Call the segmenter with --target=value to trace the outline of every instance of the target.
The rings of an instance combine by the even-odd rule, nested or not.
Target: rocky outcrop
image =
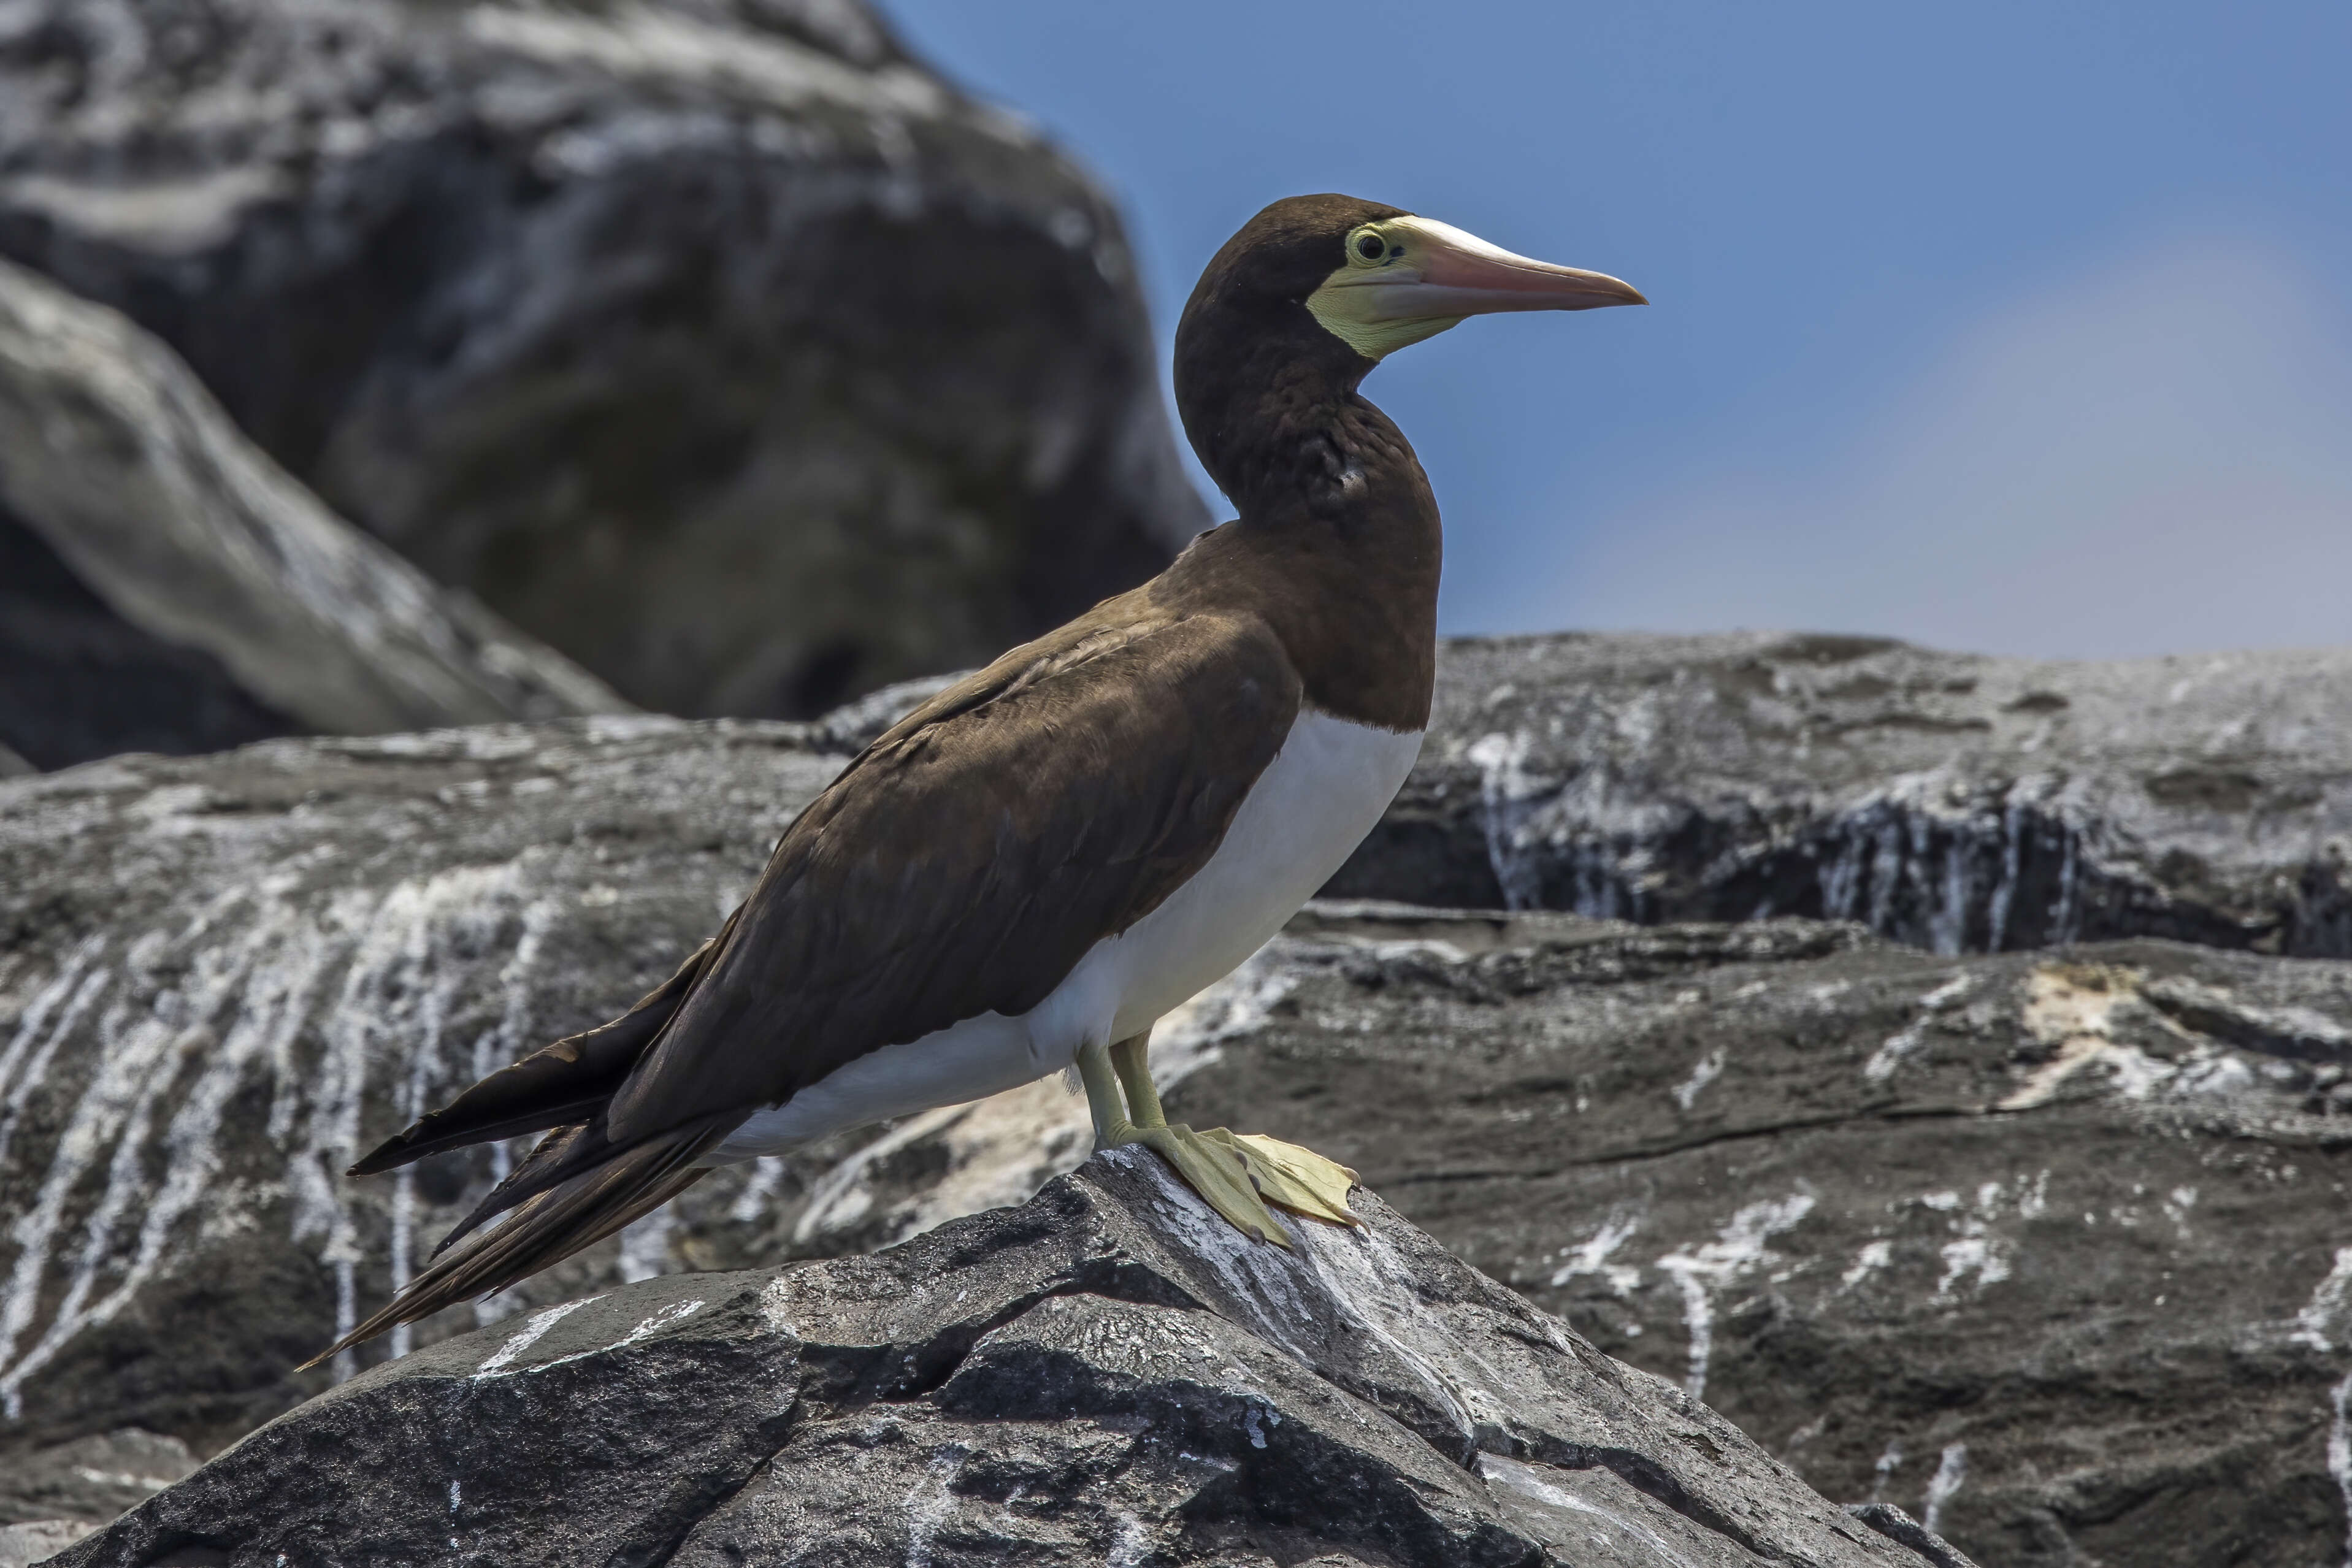
[[[28,1568],[28,1564],[46,1563],[70,1543],[90,1532],[92,1526],[70,1520],[49,1520],[0,1526],[0,1568]]]
[[[0,1460],[0,1520],[101,1525],[195,1470],[197,1460],[181,1439],[126,1427]],[[5,1568],[5,1545],[0,1543],[0,1568]]]
[[[2352,1500],[2345,1409],[2352,1380],[2352,1237],[2343,1217],[2352,1134],[2352,964],[2233,954],[2147,939],[2053,953],[1948,957],[1879,943],[1853,926],[1796,921],[1640,929],[1554,915],[1454,915],[1328,906],[1259,961],[1259,1016],[1170,1096],[1171,1113],[1201,1124],[1263,1124],[1343,1160],[1454,1250],[1626,1359],[1684,1384],[1833,1499],[1896,1500],[1983,1561],[2027,1568],[2098,1562],[2157,1568],[2336,1561]]]
[[[1091,180],[1017,118],[968,99],[912,58],[857,0],[33,0],[0,19],[0,251],[137,319],[181,353],[249,435],[338,511],[653,709],[802,716],[888,680],[976,662],[1151,572],[1207,520],[1170,435],[1134,268],[1111,206]]]
[[[1328,904],[1161,1030],[1153,1055],[1180,1113],[1298,1138],[1355,1164],[1411,1219],[1612,1351],[1699,1394],[1839,1502],[1899,1504],[1989,1563],[2262,1563],[2330,1559],[2346,1524],[2338,1396],[2352,1368],[2336,1169],[2352,1110],[2352,986],[2346,965],[2145,939],[1967,956],[1888,944],[1854,921],[1634,925],[1541,911],[1414,910]],[[0,786],[0,1461],[126,1427],[171,1435],[203,1455],[381,1358],[679,1268],[733,1270],[890,1245],[974,1210],[1020,1202],[1087,1154],[1084,1108],[1055,1082],[714,1176],[667,1210],[514,1294],[452,1312],[304,1379],[285,1371],[377,1301],[499,1167],[496,1151],[443,1157],[398,1180],[341,1181],[349,1155],[517,1050],[605,1016],[667,972],[740,894],[782,825],[914,688],[812,726],[621,717],[367,739],[278,740],[211,758],[129,758]],[[2209,864],[2283,852],[2284,826],[2253,810],[2242,820],[2135,817],[2138,832],[2210,826]],[[2331,810],[2326,736],[2301,753],[2252,724],[2267,772]],[[2114,738],[2068,777],[2094,802],[2163,773]],[[1476,743],[1449,716],[1423,766]],[[2294,700],[2252,687],[2242,706],[2255,719]]]
[[[289,732],[365,733],[624,710],[628,706],[598,681],[351,528],[243,437],[173,353],[111,309],[78,299],[26,270],[0,261],[0,741],[38,767],[54,768],[125,750],[206,751]]]
[[[1049,1563],[1514,1564],[1958,1566],[1958,1556],[1887,1510],[1855,1518],[1812,1493],[1728,1423],[1671,1385],[1611,1361],[1366,1197],[1360,1230],[1298,1222],[1294,1251],[1245,1241],[1140,1150],[1103,1156],[1020,1208],[962,1220],[879,1258],[645,1282],[450,1341],[364,1375],[283,1417],[58,1559],[65,1566],[469,1559],[506,1563]]]
[[[709,933],[754,873],[780,826],[831,777],[841,759],[806,748],[801,727],[622,717],[371,739],[272,741],[210,759],[127,757],[0,787],[0,1208],[15,1218],[0,1241],[0,1431],[13,1448],[128,1426],[177,1435],[206,1452],[325,1383],[288,1374],[416,1260],[488,1159],[425,1166],[398,1182],[345,1183],[340,1173],[359,1145],[513,1053],[624,1008]],[[547,1288],[562,1294],[682,1264],[659,1224],[605,1249]],[[721,1216],[740,1194],[706,1183]]]
[[[2273,652],[2094,664],[2040,662],[1940,653],[1883,639],[1740,634],[1715,636],[1568,635],[1454,641],[1444,650],[1431,739],[1402,800],[1329,894],[1478,907],[1546,907],[1639,921],[1748,920],[1782,913],[1859,921],[1887,936],[1941,952],[2009,950],[2141,935],[2295,955],[2352,956],[2352,651]]]

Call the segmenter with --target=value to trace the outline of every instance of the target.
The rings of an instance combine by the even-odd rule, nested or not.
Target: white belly
[[[1252,789],[1211,860],[1161,904],[1126,932],[1096,944],[1039,1007],[1019,1017],[982,1014],[916,1040],[868,1052],[777,1107],[758,1112],[708,1158],[713,1165],[776,1153],[838,1131],[998,1092],[1066,1067],[1084,1044],[1131,1037],[1230,972],[1273,936],[1343,862],[1392,800],[1419,754],[1421,733],[1397,733],[1303,711],[1276,757]]]

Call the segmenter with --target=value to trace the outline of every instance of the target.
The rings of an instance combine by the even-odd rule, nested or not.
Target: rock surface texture
[[[1402,1214],[1601,1346],[1704,1398],[1839,1503],[1899,1505],[1989,1564],[2336,1563],[2352,1482],[2352,1235],[2341,1189],[2352,1131],[2352,964],[2249,952],[2242,924],[2204,946],[2146,937],[1983,955],[1895,945],[1853,920],[1631,925],[1555,912],[1419,909],[1330,902],[1160,1030],[1153,1056],[1179,1115],[1296,1138],[1353,1164]],[[206,1456],[331,1382],[286,1371],[383,1296],[499,1168],[496,1151],[444,1157],[403,1180],[342,1181],[348,1158],[491,1064],[625,1006],[717,925],[787,820],[911,691],[809,725],[614,717],[359,740],[278,740],[212,758],[128,758],[0,786],[0,1467],[127,1427],[177,1437]],[[510,1296],[447,1313],[333,1369],[371,1377],[391,1349],[444,1354],[443,1340],[680,1268],[733,1270],[891,1245],[975,1210],[1020,1202],[1087,1154],[1084,1104],[1053,1082],[718,1176],[621,1237]],[[2251,807],[2161,816],[2138,781],[2185,770],[2121,734],[2074,744],[2069,800],[2116,803],[2133,836],[2082,817],[2084,843],[2129,843],[2155,885],[2210,900],[2325,834],[2345,788],[2322,734],[2299,751],[2274,716],[2325,695],[2273,692],[2245,677]],[[1440,820],[1487,866],[1483,793],[1438,794],[1484,734],[1453,715],[1474,645],[1447,652],[1448,715],[1391,828],[1401,876]],[[2163,695],[2158,666],[2042,669],[2077,710],[2091,676]],[[2292,789],[2310,800],[2303,840],[2262,802]],[[2174,848],[2240,879],[2177,880]],[[1704,639],[1677,690],[1714,679]],[[1759,775],[1793,753],[1756,746]]]
[[[84,1526],[104,1524],[141,1501],[191,1474],[198,1461],[181,1439],[126,1427],[0,1460],[0,1519],[58,1525],[68,1523]],[[5,1568],[5,1544],[0,1542],[0,1568]]]
[[[459,1560],[513,1563],[956,1563],[1475,1564],[1958,1566],[1958,1557],[1885,1511],[1859,1519],[1824,1501],[1727,1422],[1673,1385],[1611,1361],[1366,1197],[1367,1226],[1352,1231],[1300,1222],[1295,1251],[1244,1241],[1140,1151],[1104,1156],[1019,1208],[959,1221],[883,1256],[646,1282],[449,1341],[361,1376],[278,1420],[58,1559],[63,1565]]]
[[[1452,642],[1444,653],[1430,742],[1396,809],[1329,893],[1439,904],[1556,908],[1637,921],[1742,920],[1789,914],[1857,920],[1887,936],[1940,952],[2004,950],[2140,935],[2297,955],[2352,956],[2352,650],[2245,653],[2098,664],[2044,663],[1936,653],[1882,639],[1741,634],[1706,636],[1569,635]]]
[[[628,705],[584,671],[424,574],[341,519],[246,439],[170,350],[111,309],[77,298],[26,270],[0,261],[0,741],[37,767],[55,768],[126,750],[207,751],[289,732],[363,733],[626,710]]]
[[[1947,957],[1883,943],[1853,925],[1799,921],[1640,928],[1544,913],[1514,916],[1322,905],[1256,962],[1255,1027],[1234,1031],[1168,1098],[1171,1116],[1198,1124],[1262,1125],[1344,1162],[1461,1256],[1625,1359],[1678,1381],[1834,1499],[1895,1500],[1985,1563],[2020,1568],[2104,1563],[2167,1568],[2341,1562],[2352,1495],[2347,1401],[2352,1395],[2352,963],[2243,955],[2146,938],[2042,953]]]
[[[1208,519],[1175,455],[1131,259],[1111,207],[1091,180],[1016,118],[969,99],[914,60],[858,0],[33,0],[0,16],[0,252],[128,313],[174,348],[258,444],[341,512],[648,706],[671,713],[803,716],[884,682],[981,660],[1152,571]]]
[[[376,1301],[493,1170],[488,1155],[431,1164],[399,1180],[347,1184],[341,1173],[359,1146],[488,1068],[625,1007],[710,933],[751,881],[780,826],[831,777],[842,759],[805,748],[802,727],[624,717],[373,739],[273,741],[208,759],[127,757],[0,786],[0,1406],[8,1447],[32,1447],[128,1425],[181,1436],[207,1452],[325,1382],[289,1376],[362,1298]],[[548,1287],[560,1292],[677,1266],[658,1222]],[[722,1214],[734,1195],[706,1182]]]

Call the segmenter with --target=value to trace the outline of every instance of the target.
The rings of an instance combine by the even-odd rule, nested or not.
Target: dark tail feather
[[[503,1289],[608,1236],[671,1198],[708,1173],[694,1162],[724,1138],[742,1118],[733,1115],[690,1124],[631,1147],[525,1201],[505,1223],[436,1258],[383,1309],[298,1370],[307,1369],[402,1323],[415,1322],[447,1306]]]
[[[556,1128],[542,1138],[528,1155],[439,1241],[432,1254],[436,1258],[484,1223],[601,1163],[611,1154],[601,1115],[587,1124]]]
[[[675,1013],[734,923],[732,915],[719,936],[697,949],[671,977],[615,1020],[557,1041],[478,1082],[442,1109],[427,1113],[353,1164],[348,1175],[376,1175],[441,1151],[587,1121],[604,1105]]]

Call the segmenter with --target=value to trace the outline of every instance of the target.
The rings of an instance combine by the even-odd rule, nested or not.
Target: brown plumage
[[[1281,202],[1253,219],[1211,262],[1186,308],[1175,351],[1178,399],[1189,437],[1241,515],[1199,538],[1163,573],[942,692],[876,741],[789,827],[751,893],[715,937],[626,1014],[494,1073],[364,1156],[353,1174],[384,1172],[432,1153],[536,1131],[548,1136],[454,1232],[424,1271],[325,1354],[528,1276],[648,1212],[700,1176],[700,1161],[760,1107],[779,1105],[864,1055],[990,1012],[1013,1017],[1039,1006],[1097,942],[1132,927],[1202,868],[1303,711],[1396,732],[1419,731],[1430,708],[1441,538],[1436,503],[1403,435],[1355,389],[1374,362],[1321,326],[1304,303],[1333,272],[1349,233],[1398,210],[1337,195]]]

